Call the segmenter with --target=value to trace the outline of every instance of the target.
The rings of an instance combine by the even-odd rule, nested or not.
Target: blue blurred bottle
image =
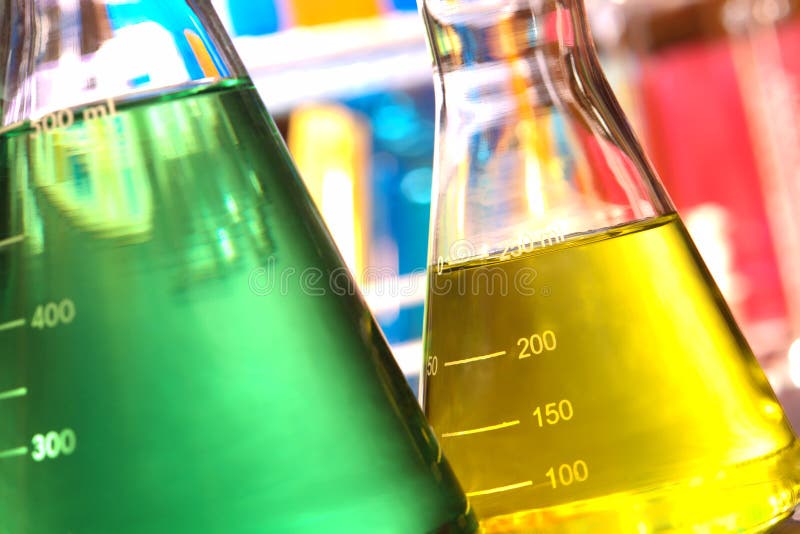
[[[234,34],[239,36],[250,35],[261,35],[273,33],[279,30],[281,25],[279,13],[275,2],[271,0],[228,0],[228,9]]]
[[[416,0],[393,0],[393,3],[396,10],[405,11],[417,11],[417,5]]]

